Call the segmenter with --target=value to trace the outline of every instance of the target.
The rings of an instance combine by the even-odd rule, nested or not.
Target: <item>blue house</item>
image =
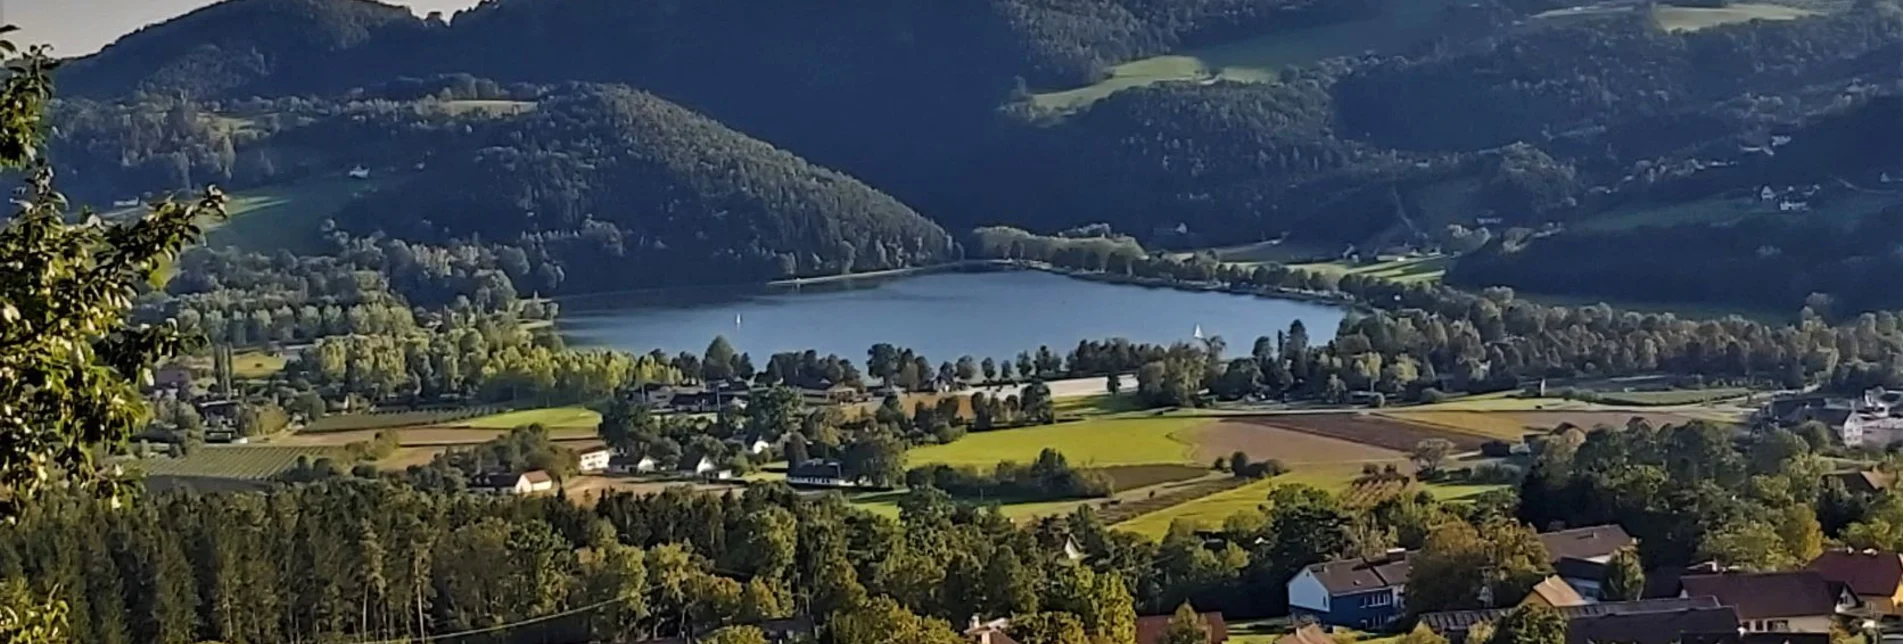
[[[1322,624],[1365,629],[1386,626],[1402,614],[1405,586],[1410,567],[1408,552],[1396,550],[1377,558],[1360,558],[1326,562],[1306,567],[1287,583],[1291,617],[1312,619]]]

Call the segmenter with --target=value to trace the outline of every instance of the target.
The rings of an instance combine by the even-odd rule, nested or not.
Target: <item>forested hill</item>
[[[538,248],[567,268],[568,282],[579,287],[613,287],[632,274],[657,281],[709,281],[708,277],[757,279],[884,269],[955,260],[956,248],[948,233],[886,194],[648,94],[619,87],[590,87],[552,96],[518,116],[470,122],[465,134],[444,136],[451,143],[431,149],[436,159],[397,189],[380,190],[343,211],[337,221],[343,228],[366,233],[382,231],[415,240],[480,239],[523,243]]]
[[[215,3],[168,22],[131,33],[95,55],[71,62],[57,77],[63,94],[85,96],[122,96],[142,91],[175,96],[250,96],[308,92],[317,87],[350,86],[365,77],[366,52],[414,35],[421,25],[407,9],[369,0],[247,0]]]

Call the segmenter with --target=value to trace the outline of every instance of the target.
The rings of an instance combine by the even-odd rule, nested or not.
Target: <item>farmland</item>
[[[1344,439],[1266,424],[1257,419],[1235,419],[1213,423],[1199,434],[1199,454],[1204,461],[1227,457],[1235,452],[1243,452],[1256,461],[1275,459],[1298,470],[1302,465],[1324,463],[1378,463],[1406,461],[1404,452]]]
[[[1063,452],[1072,464],[1081,467],[1105,467],[1118,465],[1181,464],[1198,463],[1194,442],[1198,428],[1206,419],[1178,417],[1097,419],[1043,426],[972,433],[953,443],[922,447],[909,451],[909,463],[914,466],[935,463],[988,467],[1004,460],[1031,463],[1045,447]]]
[[[1184,465],[1155,464],[1151,465],[1125,465],[1102,468],[1095,470],[1111,478],[1113,489],[1119,491],[1132,490],[1161,484],[1198,478],[1208,475],[1210,471],[1200,467]]]
[[[420,426],[445,423],[492,413],[495,409],[486,407],[396,411],[333,415],[314,421],[301,432],[303,434]]]
[[[1526,434],[1546,431],[1563,424],[1589,428],[1602,425],[1623,426],[1634,417],[1642,418],[1653,425],[1678,424],[1690,421],[1691,417],[1665,412],[1600,411],[1585,410],[1573,411],[1497,411],[1491,412],[1428,410],[1402,410],[1382,413],[1383,415],[1405,421],[1488,438],[1516,442],[1524,438]]]
[[[588,428],[592,430],[599,425],[601,418],[599,413],[583,407],[571,406],[514,411],[472,418],[454,423],[455,426],[483,429],[508,429],[520,426],[539,424],[549,428]]]
[[[320,458],[349,459],[348,453],[343,449],[320,447],[246,446],[204,446],[181,458],[159,457],[140,460],[138,464],[148,475],[256,480],[268,478],[292,467],[300,456],[315,460]]]
[[[1393,418],[1372,414],[1317,413],[1251,417],[1247,422],[1368,445],[1401,452],[1409,450],[1424,440],[1438,438],[1449,440],[1460,450],[1475,450],[1486,440],[1480,436],[1397,420]]]

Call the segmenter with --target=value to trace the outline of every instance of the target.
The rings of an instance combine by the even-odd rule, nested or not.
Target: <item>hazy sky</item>
[[[54,55],[65,57],[92,53],[115,39],[140,27],[177,16],[202,6],[212,4],[212,0],[0,0],[0,21],[21,26],[21,31],[16,36],[16,43],[49,43],[55,46]],[[447,12],[475,5],[476,0],[401,0],[390,4],[408,5],[421,14],[436,10]]]

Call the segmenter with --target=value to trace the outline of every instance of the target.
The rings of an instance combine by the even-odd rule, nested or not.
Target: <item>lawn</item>
[[[1120,90],[1171,81],[1273,83],[1279,69],[1334,57],[1359,55],[1371,51],[1396,51],[1450,32],[1443,11],[1454,3],[1444,0],[1409,2],[1390,0],[1379,15],[1311,28],[1278,31],[1222,44],[1126,62],[1110,68],[1108,77],[1088,86],[1033,94],[1033,106],[1044,111],[1060,113],[1081,109]]]
[[[233,375],[237,378],[259,380],[268,378],[282,371],[288,360],[283,356],[278,354],[258,351],[248,351],[233,355],[231,361]]]
[[[1053,410],[1058,417],[1085,417],[1141,411],[1146,409],[1137,397],[1131,394],[1098,394],[1089,396],[1058,398],[1053,399]],[[1135,384],[1133,376],[1124,379],[1126,386],[1134,388]]]
[[[515,411],[474,418],[454,423],[459,427],[498,429],[505,429],[534,424],[539,424],[549,428],[593,428],[599,425],[601,418],[599,413],[587,408],[575,406]]]
[[[1153,464],[1196,464],[1195,433],[1208,419],[1185,417],[1097,419],[1043,426],[972,433],[950,444],[927,446],[911,450],[907,457],[912,466],[936,463],[988,467],[1004,460],[1031,463],[1044,448],[1054,448],[1065,454],[1071,464],[1086,467]]]
[[[139,460],[138,464],[148,475],[223,478],[250,480],[265,479],[292,467],[301,455],[314,460],[327,457],[343,462],[349,460],[348,451],[336,448],[235,445],[231,446],[203,446],[193,450],[191,454],[181,458],[159,457]]]
[[[334,215],[363,193],[388,182],[359,180],[340,176],[330,176],[234,193],[228,203],[229,221],[210,224],[206,242],[209,246],[230,245],[253,251],[289,250],[296,253],[315,253],[323,249],[319,228],[323,221]]]

